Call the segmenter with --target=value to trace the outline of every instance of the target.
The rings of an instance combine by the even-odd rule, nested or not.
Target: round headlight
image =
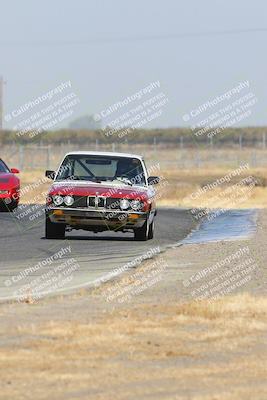
[[[128,209],[130,204],[128,200],[126,199],[121,199],[120,202],[120,207],[123,211],[124,210]]]
[[[63,201],[63,197],[59,195],[57,195],[53,197],[53,203],[58,206],[61,205],[62,205]]]
[[[74,201],[74,198],[73,197],[68,195],[69,196],[65,196],[64,199],[64,203],[68,206],[69,206],[73,205]]]
[[[138,211],[141,207],[141,202],[138,200],[133,200],[131,203],[131,208],[136,211],[137,209]]]

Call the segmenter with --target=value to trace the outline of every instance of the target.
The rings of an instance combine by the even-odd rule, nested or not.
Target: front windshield
[[[81,180],[99,182],[110,182],[121,183],[127,185],[139,185],[144,186],[146,183],[143,166],[140,160],[135,158],[110,156],[82,155],[69,155],[64,160],[56,177],[56,181],[68,179],[77,180]]]
[[[2,160],[0,158],[0,173],[4,173],[9,172],[9,169],[8,168]]]

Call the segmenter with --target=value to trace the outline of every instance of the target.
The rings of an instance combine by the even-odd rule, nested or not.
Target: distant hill
[[[69,125],[69,129],[74,130],[97,130],[101,129],[101,121],[99,122],[95,121],[94,117],[92,116],[82,116],[72,121]]]

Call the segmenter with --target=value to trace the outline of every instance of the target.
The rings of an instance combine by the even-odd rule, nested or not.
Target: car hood
[[[58,194],[68,195],[68,194],[80,196],[95,196],[95,195],[114,198],[119,197],[119,198],[124,197],[133,198],[137,197],[144,198],[152,197],[153,192],[151,187],[130,186],[108,183],[110,184],[102,183],[74,181],[64,181],[60,182],[55,182],[51,187],[49,195]]]
[[[10,173],[0,173],[0,190],[7,189],[5,188],[10,188],[19,186],[19,180],[14,174]]]

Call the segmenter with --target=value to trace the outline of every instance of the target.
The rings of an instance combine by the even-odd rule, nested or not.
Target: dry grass
[[[21,203],[38,204],[44,204],[48,190],[51,185],[52,181],[44,177],[44,170],[34,170],[32,171],[25,171],[20,174],[21,186],[22,193],[21,196]]]
[[[11,342],[0,349],[0,376],[1,386],[0,399],[67,399],[141,399],[145,398],[162,399],[226,400],[266,399],[267,395],[266,372],[267,368],[265,343],[267,324],[267,299],[252,297],[248,295],[238,295],[233,297],[224,298],[213,303],[202,302],[198,303],[145,305],[126,310],[116,310],[112,313],[105,314],[90,323],[84,323],[80,321],[52,321],[43,325],[21,326],[14,332],[10,333],[10,337],[24,337],[16,346]]]
[[[267,169],[250,169],[246,172],[232,179],[229,183],[219,185],[216,189],[208,190],[199,196],[195,196],[195,193],[206,185],[214,182],[233,170],[225,167],[214,166],[211,168],[185,169],[184,170],[174,169],[162,169],[161,174],[167,182],[159,192],[159,204],[167,206],[169,205],[174,206],[194,208],[246,208],[263,208],[267,207],[267,192],[266,181]],[[254,188],[245,195],[241,194],[233,201],[231,201],[230,195],[226,193],[227,190],[249,176],[256,177],[258,184]]]

